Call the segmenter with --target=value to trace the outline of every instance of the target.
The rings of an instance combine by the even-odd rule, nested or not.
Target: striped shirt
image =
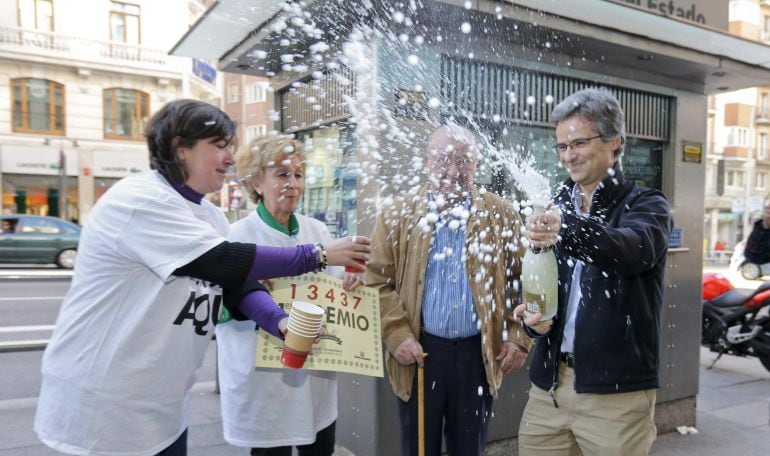
[[[477,324],[477,316],[465,267],[466,254],[465,245],[466,221],[460,216],[450,216],[447,220],[439,218],[435,225],[431,242],[427,267],[425,274],[425,283],[422,302],[422,318],[425,331],[430,334],[449,339],[466,338],[477,334],[481,331]],[[466,199],[465,210],[468,210],[470,201]],[[431,212],[437,214],[436,208],[432,208]]]

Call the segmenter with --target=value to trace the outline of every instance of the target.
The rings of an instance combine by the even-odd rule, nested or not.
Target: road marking
[[[24,301],[45,300],[63,300],[65,296],[45,296],[43,297],[0,297],[0,301]]]
[[[0,333],[24,332],[41,331],[46,331],[53,330],[54,325],[30,325],[28,326],[20,326],[0,327]]]

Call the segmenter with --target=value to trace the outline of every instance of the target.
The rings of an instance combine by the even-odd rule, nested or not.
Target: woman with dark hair
[[[221,305],[235,318],[255,320],[261,328],[279,337],[285,332],[286,316],[257,280],[302,274],[332,265],[358,266],[357,260],[365,260],[369,251],[368,238],[344,238],[321,244],[279,248],[227,241],[228,223],[221,211],[202,197],[222,187],[227,169],[234,164],[235,123],[223,112],[203,101],[180,100],[166,104],[149,122],[146,134],[153,171],[145,175],[123,179],[107,192],[94,207],[82,232],[72,285],[61,306],[56,326],[43,358],[41,389],[35,423],[36,433],[46,445],[68,454],[151,456],[157,454],[169,456],[186,455],[188,393],[212,336]]]

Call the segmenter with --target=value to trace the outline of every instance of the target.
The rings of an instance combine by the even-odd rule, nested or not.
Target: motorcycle
[[[708,368],[712,368],[724,353],[739,356],[756,356],[765,368],[770,372],[770,317],[767,312],[770,308],[770,281],[763,282],[754,290],[736,289],[728,279],[720,274],[706,273],[703,277],[702,306],[702,324],[701,343],[718,355]]]

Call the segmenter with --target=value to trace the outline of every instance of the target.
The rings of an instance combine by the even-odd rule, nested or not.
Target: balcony
[[[122,43],[94,40],[16,27],[0,27],[0,54],[22,54],[32,57],[46,58],[54,61],[61,59],[61,63],[76,66],[109,66],[120,65],[124,67],[134,67],[138,69],[151,69],[164,71],[170,59],[166,51]]]
[[[770,108],[760,107],[757,108],[755,121],[757,125],[770,125]]]

